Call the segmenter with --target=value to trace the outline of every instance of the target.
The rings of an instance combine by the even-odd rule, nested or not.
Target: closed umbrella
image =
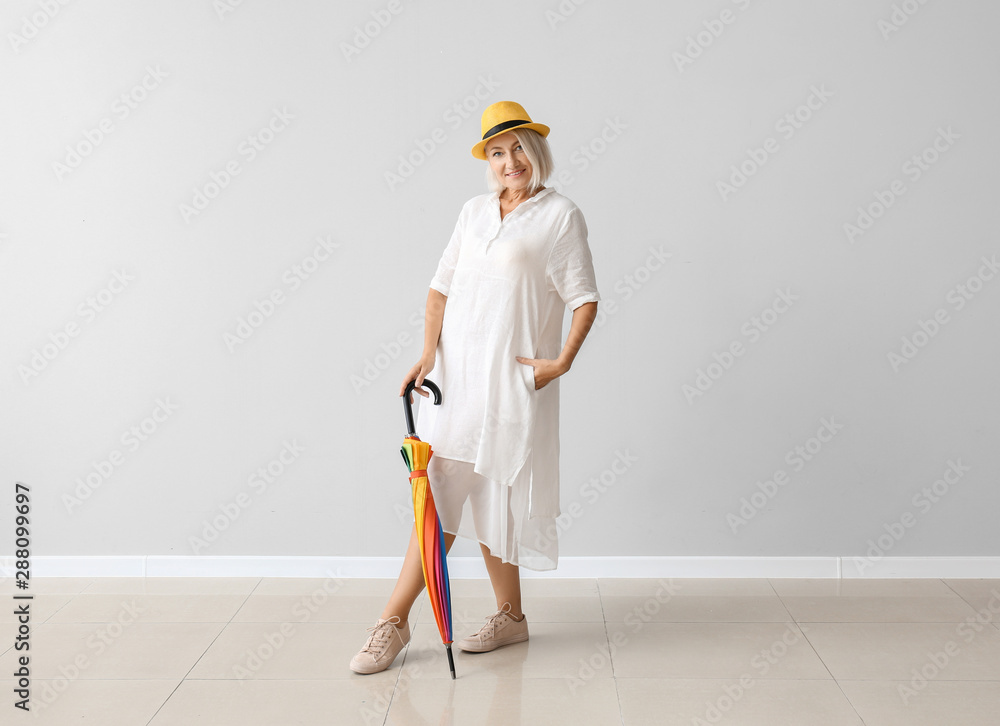
[[[407,427],[407,434],[401,447],[401,453],[409,471],[414,507],[415,526],[426,588],[441,638],[446,648],[452,678],[456,678],[452,649],[452,619],[450,589],[444,536],[427,475],[427,466],[433,454],[431,444],[423,441],[416,435],[412,412],[411,393],[417,385],[415,380],[409,382],[405,390],[403,404]],[[440,405],[442,398],[440,390],[434,383],[425,378],[422,384],[434,392],[434,405]]]

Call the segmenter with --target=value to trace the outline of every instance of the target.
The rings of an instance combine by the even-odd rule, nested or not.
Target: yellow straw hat
[[[520,104],[509,101],[500,101],[489,106],[484,110],[481,122],[482,140],[472,148],[472,155],[479,159],[486,160],[485,147],[490,139],[501,134],[517,128],[531,128],[546,138],[550,130],[548,126],[532,122],[530,117]]]

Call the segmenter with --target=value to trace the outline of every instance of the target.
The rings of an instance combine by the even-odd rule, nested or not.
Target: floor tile
[[[677,679],[621,678],[617,681],[624,726],[689,726],[693,724],[714,724],[746,726],[778,726],[807,723],[811,726],[865,726],[835,681],[762,679],[750,677],[742,680],[712,679]]]
[[[592,622],[603,623],[604,619],[601,600],[595,594],[587,597],[565,596],[527,597],[522,593],[522,608],[530,623],[549,622]],[[453,592],[452,603],[453,620],[469,626],[474,625],[474,631],[483,625],[488,617],[498,610],[495,597],[491,594],[486,597],[456,597]],[[419,622],[434,623],[435,619],[429,600],[424,592],[417,601],[424,601],[419,616]]]
[[[151,721],[148,726],[253,726],[259,724],[315,726],[383,724],[392,691],[386,689],[384,683],[364,679],[331,681],[311,680],[208,680],[186,679]]]
[[[943,582],[980,613],[981,620],[987,620],[1000,627],[1000,580],[994,579],[948,579]]]
[[[522,602],[532,637],[526,642],[479,655],[454,649],[458,679],[453,682],[426,591],[419,595],[409,615],[412,640],[387,670],[364,677],[349,670],[349,663],[390,598],[396,579],[345,579],[332,574],[318,578],[51,578],[34,580],[31,629],[33,702],[41,724],[84,722],[118,725],[298,723],[302,724],[521,723],[570,723],[574,726],[640,724],[787,724],[847,726],[993,725],[1000,699],[1000,579],[726,579],[527,578],[522,581]],[[453,637],[457,640],[478,630],[497,606],[488,578],[452,580]],[[16,655],[11,642],[0,642],[0,674],[13,673]],[[0,626],[17,623],[10,607],[0,614]],[[0,596],[14,593],[10,579],[0,583]],[[0,686],[10,693],[14,684],[8,677]]]
[[[364,626],[358,623],[294,622],[233,622],[228,624],[187,677],[194,679],[227,679],[339,680],[356,677],[378,680],[395,680],[403,655],[399,655],[390,670],[368,676],[359,676],[349,670],[349,662],[363,645],[368,635]]]
[[[134,726],[147,723],[180,682],[180,679],[152,680],[97,680],[60,678],[52,680],[32,679],[30,714],[24,714],[23,722],[45,726],[65,726],[76,723],[97,724],[104,726]],[[0,689],[6,694],[11,694],[13,681],[0,681]],[[15,724],[21,722],[14,718],[5,723]],[[3,709],[11,709],[10,703],[3,703]]]
[[[791,622],[781,623],[670,623],[648,622],[629,628],[609,625],[608,629],[614,664],[614,675],[619,678],[717,678],[738,679],[745,675],[756,678],[789,679],[830,679],[830,675],[805,638],[800,627]]]
[[[91,594],[85,593],[76,596],[49,618],[48,622],[71,623],[112,623],[124,613],[135,613],[144,622],[226,622],[233,617],[247,598],[244,594]]]
[[[767,579],[732,578],[629,578],[625,579],[609,578],[599,578],[598,585],[602,596],[634,596],[643,597],[658,596],[663,597],[667,594],[704,596],[752,596],[765,597],[776,595]]]
[[[774,578],[769,581],[779,597],[791,596],[808,597],[946,597],[953,595],[952,590],[940,579],[866,579],[804,578],[790,579]]]
[[[392,593],[396,580],[381,578],[341,578],[332,576],[323,578],[262,578],[252,593],[259,595],[310,595],[318,597],[323,594],[332,595],[359,595],[387,597]]]
[[[258,584],[261,578],[228,577],[224,578],[208,577],[141,577],[131,578],[121,577],[119,578],[98,578],[93,580],[84,592],[89,595],[100,594],[150,594],[173,595],[225,595],[250,594]]]
[[[790,620],[790,615],[780,599],[773,595],[767,596],[718,596],[678,595],[665,600],[659,599],[655,596],[645,597],[602,596],[606,621],[626,625],[636,622],[784,622]]]
[[[607,658],[608,646],[604,626],[600,623],[543,623],[529,623],[529,641],[502,647],[488,653],[467,653],[453,646],[453,653],[458,675],[472,679],[491,678],[546,678],[565,679],[578,678],[581,673],[587,678],[610,678],[612,674]],[[435,625],[421,623],[413,634],[402,670],[402,677],[450,678],[445,649]],[[482,622],[469,632],[461,628],[454,631],[457,640],[478,629]],[[592,659],[598,667],[594,670],[585,664]]]
[[[161,679],[182,678],[223,628],[223,623],[148,623],[137,621],[117,622],[98,625],[91,623],[42,623],[32,632],[31,641],[33,677],[43,679]],[[0,673],[12,673],[17,651],[9,650],[0,657]]]
[[[522,599],[535,599],[547,597],[590,597],[599,595],[598,580],[594,578],[554,578],[550,579],[532,578],[522,579],[521,586]]]
[[[28,602],[29,613],[32,624],[38,624],[46,621],[77,595],[71,594],[34,594],[30,601],[15,601],[9,593],[8,595],[0,595],[4,606],[0,612],[0,625],[11,625],[18,622],[18,614],[14,611],[19,605]]]
[[[401,680],[386,722],[387,726],[412,726],[416,724],[473,724],[485,726],[513,726],[519,724],[572,724],[576,726],[613,726],[621,724],[617,694],[612,679],[596,679],[571,694],[564,679],[494,677],[478,673],[455,679],[425,679]]]
[[[233,617],[233,622],[342,622],[374,624],[386,605],[387,598],[380,596],[348,595],[328,595],[321,591],[312,593],[288,594],[251,594]],[[419,599],[410,613],[410,621],[416,616],[419,606]]]
[[[932,672],[941,680],[1000,680],[1000,631],[988,625],[976,632],[970,624],[936,623],[809,623],[805,634],[835,678],[855,680],[906,680],[911,678],[914,670]]]
[[[897,596],[865,597],[844,596],[832,597],[816,596],[812,597],[782,596],[782,602],[797,622],[945,622],[960,623],[967,617],[975,617],[975,611],[967,602],[954,595],[950,597],[901,597]]]
[[[842,680],[840,684],[844,692],[868,726],[941,726],[945,724],[959,726],[996,726],[1000,712],[1000,681],[951,681],[941,680],[919,681],[864,681]]]

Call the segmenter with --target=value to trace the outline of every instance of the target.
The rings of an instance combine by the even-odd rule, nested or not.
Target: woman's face
[[[489,162],[501,185],[514,190],[526,189],[532,173],[532,167],[517,137],[512,132],[507,132],[490,139],[485,150]]]

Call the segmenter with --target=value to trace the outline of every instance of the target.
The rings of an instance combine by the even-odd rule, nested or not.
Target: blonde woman
[[[519,567],[541,571],[555,569],[558,559],[556,517],[559,513],[559,378],[568,372],[595,320],[599,297],[583,214],[571,200],[544,184],[554,168],[545,125],[533,122],[521,104],[503,100],[486,108],[482,116],[482,138],[472,149],[472,156],[487,161],[486,180],[492,191],[466,201],[431,283],[426,307],[424,351],[402,382],[400,396],[412,380],[425,399],[430,393],[419,387],[430,373],[442,392],[442,405],[420,405],[416,430],[434,448],[427,472],[449,550],[457,534],[479,542],[499,608],[477,633],[456,642],[463,651],[483,652],[528,639],[527,620],[522,610]],[[350,662],[358,674],[386,670],[409,640],[408,612],[424,586],[419,550],[414,530],[395,589],[361,651]],[[572,310],[571,328],[565,341],[561,340],[565,309]]]

